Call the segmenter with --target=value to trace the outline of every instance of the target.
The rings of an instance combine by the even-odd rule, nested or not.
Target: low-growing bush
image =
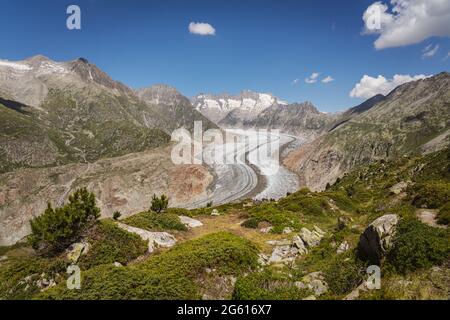
[[[388,255],[387,260],[390,265],[399,273],[405,273],[423,268],[428,268],[434,265],[438,265],[449,259],[450,249],[450,244],[448,231],[435,228],[426,225],[417,220],[408,219],[400,222],[395,236],[393,242],[393,246]]]
[[[277,230],[281,232],[284,228],[289,227],[296,229],[299,229],[301,227],[299,214],[284,210],[273,203],[264,203],[249,210],[250,217],[251,221],[249,223],[254,225],[258,224],[262,222],[266,222],[273,226],[273,232],[278,233]]]
[[[257,229],[259,224],[259,222],[258,220],[254,218],[250,218],[250,219],[245,220],[241,225],[246,228],[253,229]]]
[[[337,295],[342,295],[348,293],[360,284],[363,279],[364,271],[364,265],[361,261],[356,258],[352,257],[346,257],[346,255],[340,255],[342,256],[335,257],[325,271],[325,281],[328,283],[330,291]]]
[[[450,202],[447,202],[445,205],[440,208],[438,213],[437,215],[438,221],[436,221],[440,224],[444,225],[448,225],[450,222]]]
[[[450,183],[445,181],[427,181],[429,182],[420,183],[413,186],[409,189],[408,193],[413,195],[413,204],[419,208],[424,206],[431,209],[435,209],[439,208],[447,203],[450,198]]]
[[[312,294],[309,290],[301,289],[295,286],[294,281],[269,269],[265,269],[264,271],[252,273],[244,277],[239,278],[236,283],[233,295],[233,299],[238,300],[300,300]]]
[[[153,212],[144,212],[128,217],[123,220],[124,223],[135,227],[151,231],[177,230],[182,231],[186,231],[187,227],[181,222],[179,217],[175,214],[171,213],[160,214]]]
[[[39,295],[38,298],[45,299],[149,299],[153,300],[172,299],[176,300],[183,299],[200,299],[200,284],[196,282],[200,274],[207,268],[215,269],[218,275],[231,275],[238,276],[256,267],[258,251],[254,245],[249,241],[229,233],[220,232],[180,244],[167,251],[154,256],[142,263],[136,265],[124,267],[116,267],[112,265],[95,267],[83,273],[82,285],[80,290],[68,290],[65,285],[59,285]]]
[[[102,220],[88,233],[87,240],[90,245],[88,253],[80,258],[79,265],[85,269],[88,269],[101,264],[111,264],[115,262],[125,264],[147,252],[148,246],[147,242],[142,240],[138,235],[130,233],[121,229],[111,220]]]
[[[51,279],[55,281],[59,280],[58,278],[65,274],[68,263],[64,260],[59,258],[47,259],[39,257],[22,257],[18,258],[10,258],[0,266],[0,300],[15,300],[30,299],[42,289],[38,285],[38,281],[42,280],[42,275],[48,281]]]

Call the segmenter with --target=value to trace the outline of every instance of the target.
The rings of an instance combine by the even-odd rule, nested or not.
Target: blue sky
[[[424,40],[402,46],[397,46],[376,50],[373,43],[379,35],[364,35],[363,13],[374,1],[356,0],[334,1],[267,1],[239,0],[215,1],[71,0],[45,1],[3,0],[0,5],[3,14],[0,20],[0,59],[18,60],[37,54],[42,54],[59,61],[85,57],[116,79],[134,88],[160,83],[170,84],[189,97],[199,93],[239,92],[244,89],[272,93],[281,98],[293,102],[312,101],[321,111],[338,111],[355,105],[364,100],[350,97],[349,93],[364,75],[392,78],[395,74],[410,75],[429,75],[449,70],[450,59],[445,59],[450,49],[449,37],[434,37],[433,32]],[[66,8],[71,4],[79,4],[82,14],[82,30],[67,30],[66,25]],[[190,33],[187,26],[192,22],[207,22],[217,30],[215,36],[203,36]],[[423,49],[429,45],[440,47],[434,56],[423,59]],[[307,84],[304,80],[315,72],[320,73],[315,84]],[[329,75],[335,80],[325,84],[320,81]]]

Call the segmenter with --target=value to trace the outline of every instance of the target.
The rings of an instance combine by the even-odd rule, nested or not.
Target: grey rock
[[[325,233],[322,230],[315,226],[313,231],[311,231],[306,228],[302,228],[299,234],[300,237],[303,241],[307,247],[314,247],[320,244],[320,242],[324,236]]]
[[[201,221],[185,216],[179,216],[181,223],[182,223],[189,228],[195,228],[203,226],[203,224]]]
[[[379,265],[388,250],[391,248],[393,239],[399,219],[396,214],[388,214],[377,219],[369,225],[361,236],[358,246],[358,254],[362,259],[370,261],[373,264]]]
[[[281,246],[275,247],[269,260],[270,263],[282,263],[291,262],[295,260],[298,255],[298,249],[290,245],[283,245],[285,246]]]
[[[141,237],[142,240],[148,241],[148,252],[151,253],[158,247],[168,248],[173,246],[176,244],[176,240],[174,236],[166,232],[152,232],[138,228],[134,227],[121,223],[116,223],[120,228],[129,232],[134,233]]]
[[[401,193],[406,190],[406,189],[410,183],[411,182],[407,182],[403,181],[396,184],[390,188],[390,192],[396,195],[400,194]]]

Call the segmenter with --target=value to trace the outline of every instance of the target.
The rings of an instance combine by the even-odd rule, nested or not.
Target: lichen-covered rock
[[[314,247],[318,245],[326,233],[316,226],[314,226],[314,230],[312,231],[306,228],[302,228],[299,234],[300,237],[303,241],[307,247]]]
[[[82,242],[80,243],[76,243],[72,244],[69,248],[66,256],[71,262],[76,263],[81,256],[81,255],[89,253],[88,252],[90,247],[88,242]]]
[[[388,214],[377,219],[369,225],[361,236],[358,246],[358,254],[362,259],[378,265],[380,264],[387,251],[391,248],[393,239],[399,219],[396,214]]]
[[[390,192],[396,195],[398,195],[404,191],[408,187],[411,182],[409,181],[407,182],[403,181],[396,184],[390,188]]]

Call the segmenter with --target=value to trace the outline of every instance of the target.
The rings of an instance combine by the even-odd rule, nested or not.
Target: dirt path
[[[437,224],[437,220],[436,217],[437,213],[436,210],[424,209],[421,209],[417,210],[416,214],[420,221],[432,227],[441,228],[446,228],[445,226]]]

